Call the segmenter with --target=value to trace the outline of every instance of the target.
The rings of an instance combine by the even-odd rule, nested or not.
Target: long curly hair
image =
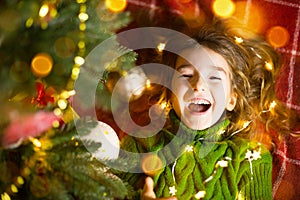
[[[298,137],[299,133],[292,130],[294,124],[299,120],[299,116],[278,99],[276,93],[276,78],[282,66],[282,59],[276,50],[267,43],[265,39],[251,32],[251,36],[244,37],[245,29],[237,31],[230,28],[224,23],[218,21],[213,24],[204,25],[197,33],[191,36],[200,45],[207,47],[223,56],[230,66],[232,74],[232,88],[237,96],[237,103],[233,111],[226,111],[226,117],[232,122],[227,132],[227,136],[238,134],[244,137],[261,141],[269,144],[271,141],[270,131],[276,131],[279,137],[284,137],[284,135],[291,134]],[[177,60],[178,56],[171,52],[165,51],[162,58],[162,62],[167,65],[174,68]],[[165,88],[161,94],[160,101],[169,101],[171,95],[171,91]],[[163,75],[163,78],[170,83],[172,75]],[[194,43],[186,40],[185,48],[190,48]],[[242,38],[242,42],[238,40]]]

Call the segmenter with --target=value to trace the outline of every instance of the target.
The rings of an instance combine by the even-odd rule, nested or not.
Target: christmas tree
[[[83,134],[89,134],[97,125],[103,128],[110,127],[103,123],[99,124],[95,119],[87,119],[79,118],[72,107],[72,100],[75,93],[74,87],[81,67],[85,62],[85,58],[98,44],[111,37],[130,22],[129,12],[124,12],[126,1],[119,1],[53,0],[49,1],[33,0],[1,1],[0,16],[0,44],[1,50],[0,72],[1,82],[0,88],[1,98],[1,129],[0,136],[1,140],[0,155],[0,194],[2,200],[17,199],[104,199],[124,198],[127,192],[126,185],[118,178],[110,172],[107,166],[97,160],[92,153],[105,145],[100,142],[88,139],[84,140],[77,135],[78,129]],[[135,55],[131,53],[114,62],[114,67],[108,66],[101,72],[99,78],[105,82],[110,70],[120,74],[133,66]],[[101,105],[105,104],[110,97],[109,91],[105,85],[100,82],[95,93],[102,100]],[[86,68],[96,72],[96,68]],[[103,131],[111,131],[111,128]]]

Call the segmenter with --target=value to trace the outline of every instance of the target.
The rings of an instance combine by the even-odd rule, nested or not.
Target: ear
[[[232,92],[226,104],[226,110],[231,111],[234,109],[237,101],[237,97],[236,93]]]

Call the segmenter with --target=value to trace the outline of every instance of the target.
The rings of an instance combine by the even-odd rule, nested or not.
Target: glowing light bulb
[[[19,185],[23,185],[24,183],[24,179],[20,176],[17,177],[17,182]]]
[[[82,13],[84,12],[80,13],[79,13],[78,17],[81,22],[83,22],[87,21],[89,17],[87,13]]]
[[[166,44],[164,43],[159,43],[157,47],[158,51],[161,52],[165,49]]]
[[[244,121],[243,128],[249,127],[248,126],[250,123],[250,121],[246,121],[245,123]]]
[[[270,62],[265,62],[265,66],[266,70],[271,71],[272,71],[273,67],[272,63]]]
[[[276,105],[277,105],[275,101],[272,101],[270,104],[269,110],[270,110],[274,109]]]
[[[119,12],[123,11],[126,7],[127,5],[127,1],[125,0],[105,0],[105,4],[108,10],[109,9],[111,11],[115,12]]]
[[[39,148],[43,145],[41,143],[38,139],[34,138],[29,138],[30,140],[33,144],[35,146]]]
[[[199,191],[198,193],[193,196],[197,199],[199,199],[204,198],[206,194],[206,191]]]
[[[13,193],[17,193],[18,192],[18,188],[13,184],[11,186],[11,190]]]
[[[58,107],[62,110],[66,109],[68,105],[66,100],[64,99],[59,99],[57,103]]]
[[[146,81],[146,88],[150,88],[151,86],[151,82],[148,78]]]
[[[48,14],[49,10],[49,6],[47,4],[43,4],[40,9],[39,11],[39,15],[40,17],[44,17]]]
[[[52,58],[49,54],[45,53],[40,53],[36,55],[35,56],[32,60],[31,65],[31,69],[34,75],[38,77],[44,77],[48,75],[51,71],[53,66],[53,62]]]
[[[74,58],[74,62],[78,65],[83,65],[85,63],[85,59],[79,56],[77,56]]]
[[[213,10],[216,15],[223,18],[227,18],[231,16],[234,12],[235,10],[235,3],[230,0],[215,0],[213,3]]]
[[[240,37],[235,36],[235,42],[239,44],[243,42],[243,39]]]
[[[162,102],[160,105],[161,109],[165,109],[167,106],[167,102]]]

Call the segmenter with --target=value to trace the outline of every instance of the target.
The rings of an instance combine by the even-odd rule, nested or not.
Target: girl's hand
[[[144,200],[177,200],[177,198],[176,197],[160,198],[156,198],[156,196],[154,192],[154,183],[151,177],[147,177],[145,180],[145,184],[143,189],[141,199]]]

